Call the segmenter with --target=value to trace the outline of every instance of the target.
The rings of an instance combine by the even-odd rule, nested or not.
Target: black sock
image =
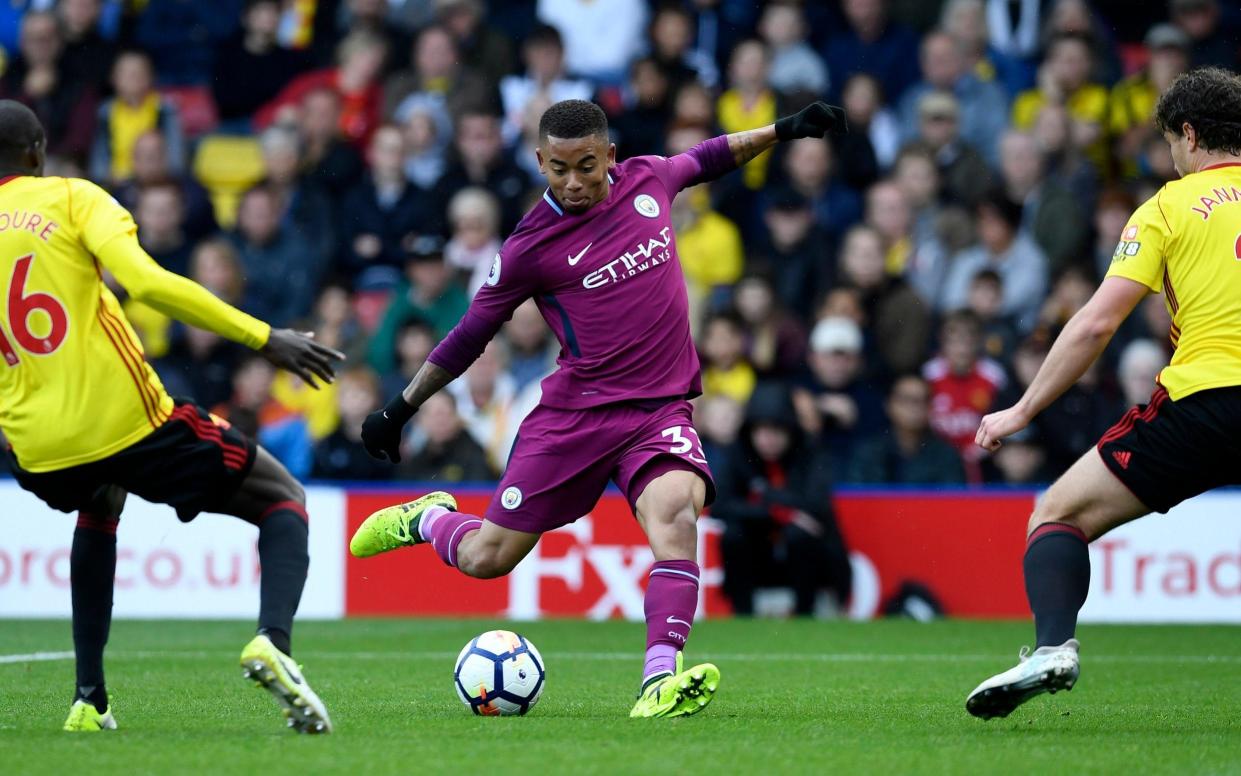
[[[1087,540],[1079,529],[1062,523],[1047,523],[1038,527],[1029,538],[1023,564],[1027,597],[1035,619],[1037,646],[1057,646],[1074,637],[1078,612],[1086,600],[1090,578],[1090,564]]]
[[[97,686],[79,686],[76,691],[75,700],[84,700],[90,703],[101,713],[105,712],[108,707],[108,701],[106,689],[102,684]]]
[[[261,566],[259,632],[267,634],[278,649],[287,654],[291,654],[291,637],[293,618],[299,604],[306,578],[308,566],[308,528],[304,511],[295,503],[287,502],[276,509],[269,511],[260,522],[258,546]]]
[[[70,558],[71,570],[72,628],[76,659],[76,699],[81,698],[92,702],[101,713],[108,705],[104,679],[103,654],[110,630],[116,562],[116,534],[117,518],[82,512],[79,516],[73,539]]]

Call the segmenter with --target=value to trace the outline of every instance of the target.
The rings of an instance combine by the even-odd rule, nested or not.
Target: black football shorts
[[[1199,391],[1176,401],[1172,400],[1162,386],[1158,385],[1149,402],[1132,408],[1099,441],[1097,447],[1104,462],[1116,477],[1150,510],[1164,513],[1182,501],[1214,488],[1241,483],[1241,387],[1226,387]]]
[[[217,511],[229,501],[249,472],[256,454],[255,442],[192,402],[178,400],[170,418],[147,437],[104,459],[55,471],[34,473],[23,470],[10,449],[8,453],[15,478],[22,487],[38,496],[50,506],[64,512],[91,510],[104,490],[111,486],[117,486],[148,501],[173,506],[181,520],[187,521],[204,511]]]

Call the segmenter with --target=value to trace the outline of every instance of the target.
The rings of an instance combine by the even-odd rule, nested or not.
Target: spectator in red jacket
[[[1006,381],[1003,369],[998,363],[982,356],[982,326],[976,314],[968,310],[957,310],[945,318],[940,330],[941,352],[923,367],[923,376],[931,387],[931,425],[937,433],[951,443],[962,456],[966,466],[967,481],[975,484],[981,482],[979,463],[984,453],[974,442],[977,429],[984,413],[989,410],[998,391],[1004,387]]]
[[[305,73],[291,82],[255,116],[255,128],[262,129],[276,121],[295,121],[299,104],[307,93],[325,86],[335,91],[341,98],[340,130],[344,138],[361,151],[367,147],[371,135],[380,124],[383,93],[379,80],[387,53],[387,45],[384,39],[368,32],[359,31],[346,36],[337,48],[338,66]]]

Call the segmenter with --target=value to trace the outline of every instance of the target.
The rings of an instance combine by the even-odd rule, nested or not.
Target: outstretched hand
[[[775,122],[776,136],[782,142],[806,137],[823,138],[827,133],[842,134],[849,132],[844,109],[821,101],[816,101],[795,114],[781,118]]]
[[[323,345],[315,341],[313,332],[299,332],[289,329],[272,329],[267,343],[259,352],[273,365],[297,375],[308,385],[316,389],[320,388],[316,379],[326,384],[334,381],[336,362],[344,360],[345,355],[334,349]]]

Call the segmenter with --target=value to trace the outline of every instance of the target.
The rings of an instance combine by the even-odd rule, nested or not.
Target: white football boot
[[[1070,639],[1061,645],[1040,647],[1031,653],[1025,646],[1020,652],[1018,666],[983,681],[968,697],[965,704],[968,712],[979,718],[1005,717],[1024,702],[1044,692],[1055,693],[1060,690],[1071,690],[1079,675],[1079,642],[1075,639]]]

